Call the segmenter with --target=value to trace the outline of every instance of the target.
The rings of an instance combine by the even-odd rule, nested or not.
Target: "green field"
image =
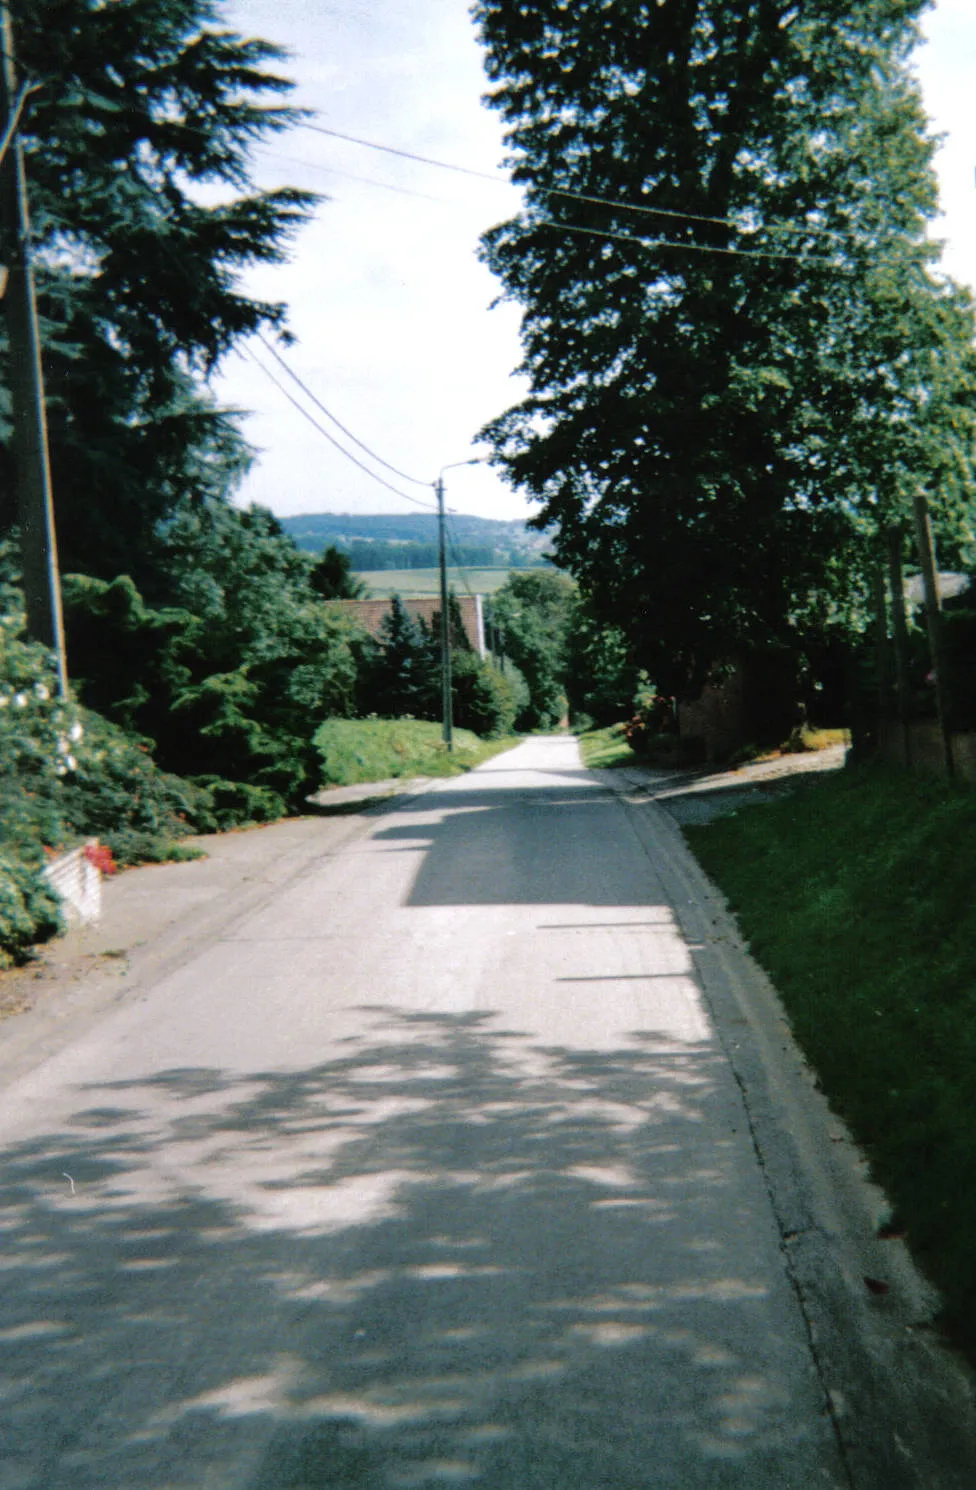
[[[405,598],[432,596],[439,594],[439,570],[435,569],[360,571],[354,577],[368,585],[368,598],[388,598],[395,593]],[[458,568],[449,566],[447,571],[448,583],[458,594],[467,593],[491,595],[504,585],[510,574],[535,572],[530,569],[515,569],[503,567],[481,568]]]

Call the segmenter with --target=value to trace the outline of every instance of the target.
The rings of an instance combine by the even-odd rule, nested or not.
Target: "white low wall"
[[[60,898],[65,917],[69,924],[86,925],[97,921],[101,913],[101,872],[86,856],[86,848],[97,845],[97,840],[90,840],[90,843],[56,857],[42,870],[42,876]]]

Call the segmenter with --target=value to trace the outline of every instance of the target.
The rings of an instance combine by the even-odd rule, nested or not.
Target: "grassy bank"
[[[583,765],[594,769],[643,764],[627,743],[624,733],[625,724],[619,723],[604,728],[587,731],[578,738]]]
[[[835,1109],[848,1121],[890,1198],[916,1256],[945,1295],[947,1322],[971,1350],[976,1346],[976,939],[976,790],[893,772],[861,769],[800,786],[786,798],[742,809],[738,815],[685,831],[696,856],[727,896],[754,953],[778,987],[795,1031]]]
[[[484,740],[467,730],[454,730],[454,750],[449,753],[443,742],[440,724],[416,720],[350,720],[332,719],[322,725],[313,738],[321,759],[321,784],[326,787],[371,782],[397,777],[457,775],[518,744],[518,739]]]

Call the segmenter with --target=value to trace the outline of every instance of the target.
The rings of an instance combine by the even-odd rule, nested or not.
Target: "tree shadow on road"
[[[619,1051],[544,1049],[482,1015],[429,1015],[369,1010],[375,1033],[350,1038],[342,1055],[313,1069],[248,1075],[191,1069],[79,1092],[79,1108],[62,1130],[3,1152],[0,1380],[4,1409],[3,1490],[87,1490],[108,1486],[190,1490],[361,1490],[479,1484],[494,1490],[578,1490],[831,1484],[832,1442],[800,1345],[759,1178],[744,1163],[739,1114],[710,1043],[668,1047],[637,1032]]]
[[[541,904],[628,906],[661,903],[661,892],[635,843],[602,862],[599,875],[594,873],[594,848],[602,842],[614,842],[620,837],[621,811],[613,796],[588,787],[575,791],[536,787],[524,793],[455,792],[448,798],[434,798],[435,810],[375,831],[371,842],[390,846],[428,844],[428,853],[419,869],[407,903],[412,906],[481,905],[523,906]]]

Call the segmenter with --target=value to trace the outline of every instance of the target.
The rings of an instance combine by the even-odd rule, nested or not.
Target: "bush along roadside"
[[[179,841],[213,815],[211,793],[157,770],[147,748],[98,716],[58,698],[51,656],[43,647],[23,641],[19,634],[21,618],[14,608],[0,609],[0,967],[24,960],[32,946],[56,934],[62,925],[58,900],[40,875],[46,861],[55,852],[97,835],[118,865],[187,856],[190,851]]]
[[[973,1355],[976,1345],[976,1030],[976,789],[875,768],[859,768],[795,788],[786,798],[741,809],[737,815],[684,830],[694,853],[727,896],[753,952],[772,978],[784,1001],[791,1023],[833,1106],[849,1124],[895,1208],[893,1229],[904,1229],[915,1256],[943,1292],[946,1324]]]

